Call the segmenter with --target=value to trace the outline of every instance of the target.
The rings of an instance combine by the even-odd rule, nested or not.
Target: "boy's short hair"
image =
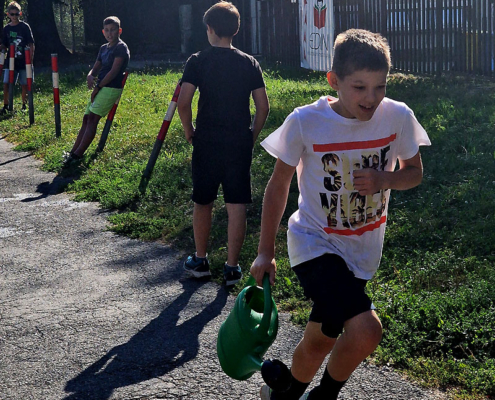
[[[391,61],[390,49],[387,39],[379,34],[360,29],[351,29],[338,34],[334,43],[334,52],[332,66],[332,71],[341,79],[359,70],[380,71],[385,71],[389,72],[392,66]]]
[[[115,16],[108,16],[110,17],[106,17],[103,22],[103,26],[111,24],[115,24],[119,29],[121,26],[121,22],[119,18]]]
[[[222,37],[232,37],[236,35],[240,26],[240,15],[238,9],[230,2],[224,1],[220,1],[208,9],[205,13],[203,19],[204,24],[212,28],[217,36]]]
[[[7,7],[7,13],[11,11],[13,9],[15,9],[20,12],[22,11],[20,4],[14,1],[13,1],[9,3]]]

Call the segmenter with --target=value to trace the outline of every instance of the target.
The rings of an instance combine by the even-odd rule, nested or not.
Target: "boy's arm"
[[[91,101],[94,101],[94,98],[97,94],[100,89],[109,83],[118,75],[122,68],[125,62],[124,57],[115,57],[114,61],[110,70],[103,78],[94,88],[91,97]],[[96,65],[99,61],[94,64]],[[92,70],[93,72],[94,66]]]
[[[87,83],[88,89],[93,89],[96,80],[99,72],[101,69],[101,65],[102,67],[101,61],[97,60],[94,65],[92,69],[89,72],[87,76]]]
[[[273,173],[266,187],[263,203],[261,228],[261,232],[258,250],[258,255],[251,267],[250,272],[255,279],[258,285],[262,286],[262,280],[265,273],[269,273],[270,279],[270,283],[273,285],[275,281],[276,263],[274,258],[275,254],[275,242],[280,222],[286,207],[290,184],[296,168],[285,163],[279,159],[277,159]]]
[[[265,88],[263,87],[252,91],[252,95],[255,105],[256,110],[254,118],[252,123],[253,143],[254,144],[266,121],[267,117],[269,113],[269,103]]]
[[[419,150],[415,157],[405,160],[399,160],[399,169],[393,172],[383,171],[378,171],[372,168],[368,168],[357,170],[353,172],[354,182],[354,188],[359,191],[359,195],[372,195],[382,189],[386,189],[407,190],[419,185],[421,183],[423,175],[423,168]]]
[[[192,122],[192,100],[197,87],[192,84],[184,81],[181,85],[181,89],[178,100],[177,106],[179,114],[184,131],[186,139],[192,145],[192,139],[194,136],[195,129]]]

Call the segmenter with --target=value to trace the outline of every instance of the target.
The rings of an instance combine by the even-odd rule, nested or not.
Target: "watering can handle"
[[[264,303],[264,310],[262,319],[259,328],[262,334],[268,334],[268,332],[270,325],[272,310],[272,304],[271,289],[269,279],[269,275],[265,274],[263,278]]]

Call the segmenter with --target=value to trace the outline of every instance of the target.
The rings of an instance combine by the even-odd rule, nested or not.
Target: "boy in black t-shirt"
[[[187,259],[183,268],[195,277],[210,276],[209,263],[207,257],[207,247],[212,221],[212,207],[221,183],[228,216],[228,257],[223,269],[226,285],[233,285],[242,278],[241,268],[238,264],[240,252],[245,238],[246,220],[246,204],[251,202],[250,170],[253,146],[266,120],[269,110],[269,105],[261,69],[258,63],[255,59],[232,46],[232,40],[239,30],[240,16],[236,7],[229,2],[221,1],[206,11],[203,20],[207,28],[208,40],[212,47],[191,56],[187,61],[182,79],[182,85],[178,103],[178,110],[187,141],[193,145],[192,166],[193,188],[192,200],[194,201],[193,224],[196,252]],[[197,87],[200,92],[196,128],[193,124],[191,103]],[[256,110],[252,122],[250,111],[250,99],[252,95]]]
[[[87,75],[87,83],[88,89],[93,89],[90,100],[87,106],[80,131],[70,153],[64,154],[63,168],[68,168],[81,160],[84,153],[92,142],[95,136],[99,120],[103,117],[107,115],[122,92],[122,85],[124,76],[130,57],[130,53],[128,47],[120,38],[122,31],[119,18],[113,16],[105,18],[103,22],[103,34],[108,42],[101,46],[95,63],[93,67]]]
[[[31,55],[31,59],[33,59],[34,51],[34,39],[29,25],[19,19],[22,14],[21,7],[17,2],[13,1],[8,6],[6,12],[11,22],[4,27],[1,46],[2,50],[10,51],[10,45],[15,44],[14,57],[15,57],[14,66],[15,75],[14,82],[19,79],[22,91],[22,109],[26,110],[27,94],[27,81],[25,61],[25,49],[30,47]],[[4,106],[1,112],[4,113],[8,110],[9,102],[9,78],[10,72],[8,67],[4,71],[3,84],[4,82]],[[8,57],[4,64],[9,65]]]

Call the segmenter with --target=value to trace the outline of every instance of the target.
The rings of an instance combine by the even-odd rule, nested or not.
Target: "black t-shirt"
[[[98,75],[98,80],[101,81],[108,73],[112,68],[115,58],[121,57],[124,58],[124,62],[117,76],[109,83],[105,85],[106,87],[117,88],[121,89],[124,76],[130,57],[130,52],[126,43],[119,39],[118,43],[111,47],[108,47],[108,43],[101,46],[97,57],[97,61],[101,61],[102,65],[101,69]]]
[[[250,97],[253,90],[265,87],[261,69],[255,58],[235,48],[211,47],[203,51],[192,55],[187,61],[181,82],[188,82],[199,88],[200,95],[198,106],[198,114],[196,120],[196,129],[195,138],[213,141],[222,141],[226,142],[247,140],[252,142],[252,135],[250,131],[251,118],[250,107]]]
[[[25,49],[30,44],[35,42],[30,27],[27,23],[21,21],[16,25],[6,25],[3,30],[3,36],[2,43],[9,51],[11,43],[15,45],[15,59],[14,66],[15,70],[21,70],[25,69]],[[8,68],[8,61],[6,58],[6,68]]]

